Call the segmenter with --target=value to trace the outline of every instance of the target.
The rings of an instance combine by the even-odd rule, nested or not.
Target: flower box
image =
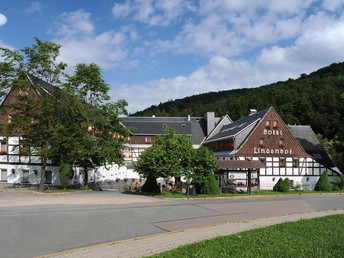
[[[3,150],[1,150],[0,153],[0,155],[6,155],[7,153],[7,151]]]

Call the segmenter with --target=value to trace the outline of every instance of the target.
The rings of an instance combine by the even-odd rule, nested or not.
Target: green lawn
[[[152,257],[198,257],[207,257],[211,258],[216,257],[260,257],[264,258],[295,257],[293,258],[304,257],[325,258],[344,257],[344,215],[335,215],[325,217],[280,224],[264,228],[252,230],[225,237],[220,237],[181,247]]]

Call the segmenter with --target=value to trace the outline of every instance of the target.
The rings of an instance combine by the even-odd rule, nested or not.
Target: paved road
[[[28,190],[9,191],[0,191],[0,256],[5,258],[9,257],[33,257],[86,246],[167,232],[172,232],[184,229],[222,223],[251,219],[281,216],[287,214],[303,213],[337,209],[344,209],[344,195],[300,195],[280,197],[209,199],[170,200],[141,196],[130,196],[115,192],[95,192],[61,195],[48,195],[35,194]]]

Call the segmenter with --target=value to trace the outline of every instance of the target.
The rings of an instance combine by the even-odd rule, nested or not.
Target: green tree
[[[194,154],[192,170],[188,171],[189,173],[186,174],[186,177],[192,179],[192,183],[196,185],[197,193],[210,194],[219,194],[219,186],[216,180],[214,175],[214,171],[218,170],[220,168],[215,157],[214,153],[207,148],[202,146],[194,150]]]
[[[135,164],[135,169],[146,176],[151,173],[156,177],[179,177],[188,174],[192,168],[193,150],[192,144],[189,139],[188,135],[179,135],[171,128],[166,128],[164,134],[157,137],[157,138],[150,147],[141,154],[138,160]]]
[[[12,123],[6,127],[4,133],[8,136],[20,136],[22,145],[20,148],[25,148],[25,152],[32,151],[37,155],[41,156],[42,166],[41,170],[40,189],[44,190],[45,174],[48,160],[50,159],[49,153],[52,145],[51,141],[54,124],[56,116],[54,114],[57,104],[54,99],[56,89],[48,92],[40,85],[39,80],[50,78],[51,83],[58,83],[62,72],[67,65],[63,63],[56,63],[56,59],[59,53],[60,46],[55,43],[41,41],[35,37],[36,42],[33,46],[25,48],[21,50],[22,54],[16,50],[2,49],[4,61],[0,64],[1,74],[0,84],[3,92],[10,88],[18,88],[25,91],[30,83],[36,90],[36,95],[24,95],[18,98],[18,102],[12,106],[6,107],[16,111],[12,117]]]
[[[190,181],[197,183],[203,187],[210,180],[213,173],[218,167],[215,156],[211,151],[204,147],[200,147],[199,149],[193,149],[192,143],[187,135],[178,135],[172,128],[166,128],[165,133],[157,138],[150,147],[141,154],[138,160],[135,164],[135,170],[147,177],[153,175],[155,179],[159,177],[186,177],[190,183]]]
[[[98,166],[105,165],[109,163],[123,164],[123,159],[121,153],[124,141],[128,135],[128,130],[120,124],[120,115],[127,115],[126,108],[127,104],[123,99],[116,102],[109,102],[110,96],[108,95],[109,87],[102,77],[101,70],[99,66],[95,64],[85,65],[87,64],[78,64],[75,70],[75,74],[66,78],[68,82],[65,87],[75,96],[77,96],[81,104],[79,112],[83,119],[80,123],[78,132],[79,136],[73,140],[68,142],[74,146],[69,162],[83,168],[85,175],[85,180],[84,184],[87,189],[88,185],[88,171]],[[117,139],[113,139],[115,135],[121,135]],[[84,133],[88,130],[88,134]]]

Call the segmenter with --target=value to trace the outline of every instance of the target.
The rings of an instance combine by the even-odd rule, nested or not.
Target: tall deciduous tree
[[[127,115],[126,106],[127,104],[123,99],[116,102],[110,102],[108,93],[109,87],[102,77],[101,70],[99,66],[95,64],[85,65],[87,64],[78,64],[75,69],[75,74],[67,77],[68,83],[65,87],[71,91],[73,95],[77,96],[82,106],[82,115],[84,122],[80,128],[82,137],[77,138],[78,140],[74,145],[78,147],[74,150],[73,160],[71,162],[83,168],[85,175],[85,186],[88,187],[88,171],[98,166],[110,163],[122,164],[123,160],[121,153],[123,147],[123,143],[128,133],[127,129],[120,124],[120,115]],[[88,131],[88,135],[82,133]]]
[[[45,174],[48,160],[49,160],[49,152],[52,145],[51,140],[56,118],[55,113],[56,103],[54,99],[55,93],[55,89],[49,92],[38,83],[40,79],[45,80],[49,79],[49,83],[54,83],[58,84],[62,72],[67,64],[56,62],[60,47],[57,43],[43,42],[37,38],[35,38],[36,43],[21,50],[22,54],[16,50],[2,49],[4,61],[0,64],[1,76],[0,83],[3,93],[9,88],[18,88],[25,91],[30,83],[36,90],[35,95],[26,94],[18,97],[17,103],[14,103],[10,108],[16,110],[13,114],[11,123],[6,127],[8,136],[12,136],[15,132],[22,137],[22,145],[20,148],[24,147],[26,152],[34,151],[36,155],[41,156],[42,165],[41,172],[40,189],[44,190]]]

